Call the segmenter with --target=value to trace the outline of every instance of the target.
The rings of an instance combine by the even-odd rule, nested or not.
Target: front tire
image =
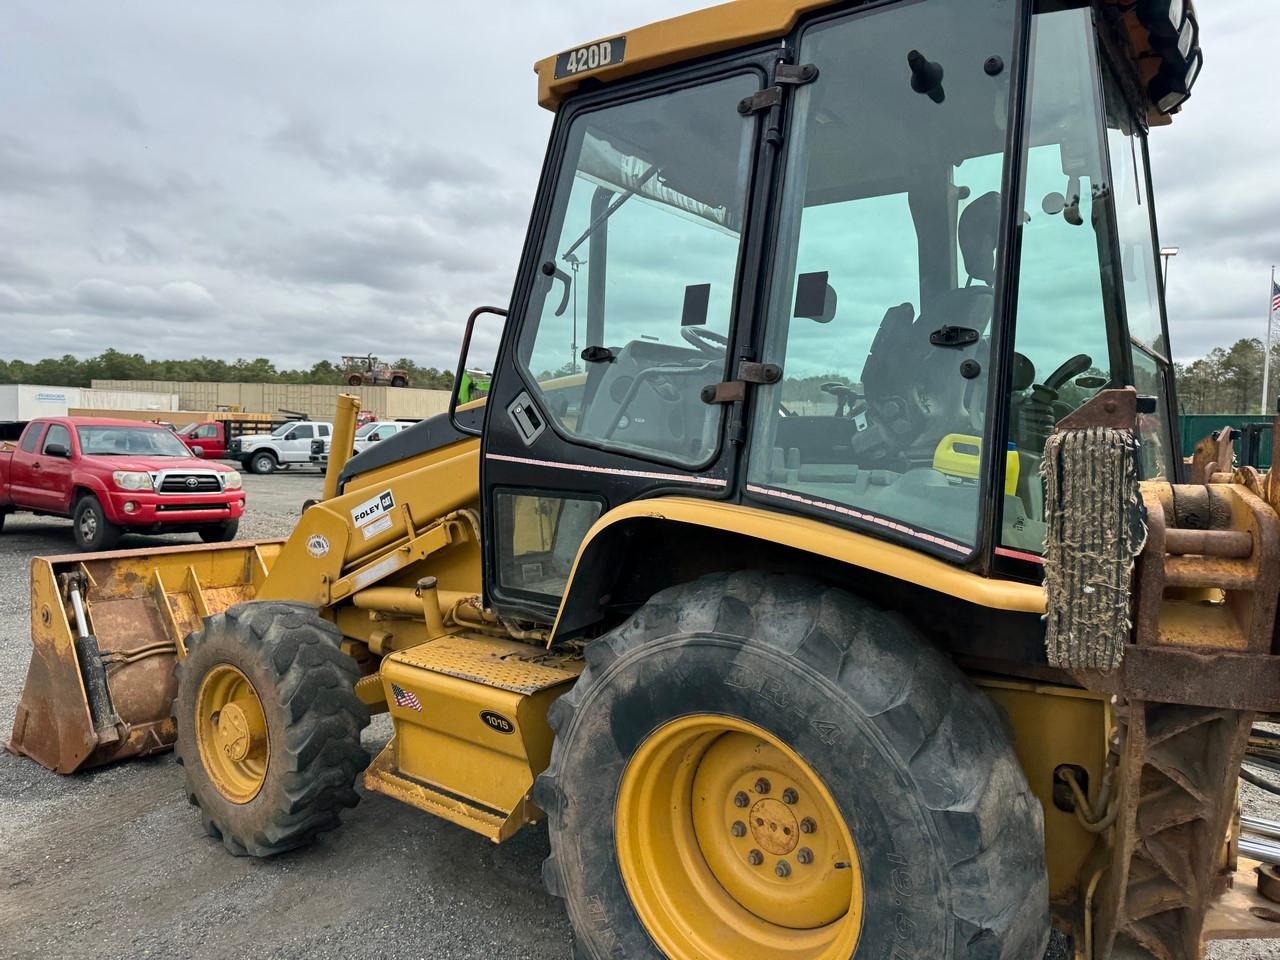
[[[201,528],[198,533],[202,541],[208,543],[221,543],[234,541],[238,531],[239,519],[235,519],[216,524],[211,524]]]
[[[1031,960],[1043,956],[1050,932],[1042,817],[995,708],[948,660],[901,621],[848,594],[798,577],[746,572],[714,575],[660,592],[628,621],[587,648],[588,669],[549,714],[556,737],[551,761],[534,794],[548,816],[552,854],[543,867],[548,888],[564,898],[582,956],[722,960],[763,955],[781,960],[842,960],[902,955],[943,960]]]
[[[268,451],[257,453],[251,455],[248,462],[250,472],[260,475],[267,475],[275,472],[278,466],[276,458],[272,453]]]
[[[397,376],[392,378],[391,382],[391,386],[397,388],[404,388],[408,386],[408,380],[402,376]]]
[[[107,519],[100,501],[93,494],[84,494],[76,504],[73,514],[73,535],[78,548],[85,552],[109,550],[117,545],[123,530]]]
[[[309,844],[320,834],[339,826],[341,812],[360,800],[352,785],[369,761],[359,739],[370,713],[353,691],[359,672],[353,660],[340,651],[341,634],[311,606],[291,602],[259,601],[240,604],[205,620],[204,627],[187,638],[187,657],[176,665],[178,691],[173,710],[177,731],[175,750],[184,769],[188,799],[200,809],[205,830],[235,855],[265,857]]]

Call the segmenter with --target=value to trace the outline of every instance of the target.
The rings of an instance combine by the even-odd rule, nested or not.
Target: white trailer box
[[[86,408],[102,411],[105,416],[112,410],[142,410],[169,411],[178,409],[178,395],[114,390],[96,390],[86,388],[22,384],[0,385],[0,422],[27,421],[38,417],[66,416],[70,408]]]

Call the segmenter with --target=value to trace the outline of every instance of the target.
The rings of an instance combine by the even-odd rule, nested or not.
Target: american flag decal
[[[412,709],[418,712],[422,711],[421,703],[415,694],[402,688],[396,684],[392,682],[391,689],[396,705],[400,707]]]

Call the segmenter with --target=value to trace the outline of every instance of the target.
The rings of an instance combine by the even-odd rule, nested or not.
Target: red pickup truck
[[[207,543],[234,540],[246,500],[240,474],[232,468],[195,458],[169,428],[154,424],[90,417],[36,419],[28,424],[14,448],[0,450],[0,529],[7,513],[18,511],[72,518],[75,541],[82,550],[110,550],[124,532],[198,532]]]

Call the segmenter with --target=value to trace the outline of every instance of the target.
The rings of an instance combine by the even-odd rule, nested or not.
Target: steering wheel
[[[709,355],[718,356],[722,355],[727,348],[729,342],[727,337],[699,326],[687,326],[681,328],[681,336],[689,343],[701,352]]]
[[[820,390],[836,398],[837,405],[834,417],[844,417],[847,411],[851,416],[854,409],[855,402],[864,399],[862,394],[855,391],[846,384],[836,381],[831,381],[820,384]]]
[[[1044,380],[1043,385],[1056,393],[1070,380],[1089,369],[1093,363],[1092,357],[1085,354],[1079,354],[1066,361],[1056,369]]]

